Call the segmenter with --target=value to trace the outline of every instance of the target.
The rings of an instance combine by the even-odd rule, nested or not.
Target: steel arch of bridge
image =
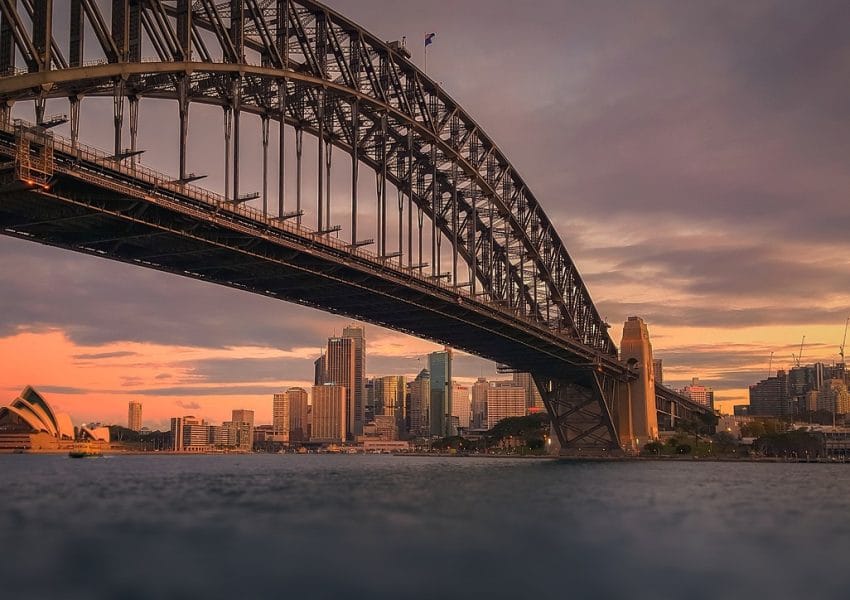
[[[30,33],[23,24],[11,0],[0,0],[4,25],[0,35],[0,71],[14,70],[12,41],[23,57],[29,73],[0,80],[0,97],[8,102],[33,99],[43,108],[46,98],[66,97],[72,100],[72,118],[77,119],[75,104],[84,96],[106,95],[131,98],[131,106],[141,97],[176,99],[182,116],[180,178],[186,177],[186,143],[189,102],[221,105],[231,114],[237,139],[239,113],[243,111],[288,124],[321,138],[327,154],[331,144],[344,149],[354,160],[367,164],[406,195],[451,245],[452,265],[463,259],[470,274],[470,287],[605,354],[616,355],[616,349],[563,243],[528,187],[495,144],[465,111],[400,53],[325,6],[309,1],[240,0],[231,2],[140,0],[113,0],[111,29],[92,0],[71,0],[71,52],[67,61],[52,37],[50,2],[22,2],[34,25]],[[83,19],[90,22],[107,63],[93,66],[84,64]],[[156,50],[158,60],[152,63],[142,57],[143,30]],[[356,185],[352,210],[351,243],[357,244]],[[239,167],[234,164],[231,198],[239,198]],[[390,254],[385,234],[378,236],[378,254]],[[431,261],[432,276],[443,276],[435,259]],[[331,228],[327,210],[318,228]],[[123,109],[116,109],[116,123],[123,126]],[[120,130],[116,135],[116,154],[122,152]],[[408,243],[407,262],[412,266],[413,250]],[[386,186],[381,182],[382,203],[386,204]],[[458,267],[450,275],[457,286]],[[206,32],[219,45],[214,49]],[[236,143],[233,163],[239,160]]]
[[[262,123],[264,158],[262,201],[267,212],[269,121],[276,121],[296,129],[299,182],[303,132],[318,140],[315,228],[321,234],[332,234],[329,172],[333,147],[350,155],[352,176],[349,243],[353,249],[368,242],[358,236],[358,165],[367,164],[376,174],[377,256],[451,283],[532,322],[605,362],[609,372],[585,375],[580,402],[565,400],[551,374],[538,379],[551,412],[557,396],[565,407],[562,416],[584,411],[596,401],[594,430],[605,430],[606,444],[615,445],[616,435],[604,389],[627,370],[616,366],[617,350],[581,278],[554,227],[516,170],[478,124],[433,81],[414,66],[397,45],[385,43],[324,5],[308,0],[112,0],[109,20],[94,0],[70,0],[68,58],[54,39],[54,0],[0,0],[0,105],[0,120],[8,123],[14,102],[35,101],[37,124],[46,125],[46,100],[66,97],[70,103],[71,143],[78,143],[80,103],[87,96],[114,97],[115,159],[126,155],[122,138],[125,121],[125,103],[129,103],[130,155],[136,150],[140,98],[174,99],[179,120],[179,181],[188,180],[187,164],[190,105],[197,103],[221,106],[225,112],[226,198],[235,203],[243,201],[239,172],[239,126],[242,112],[258,116]],[[279,136],[278,207],[268,213],[282,220],[302,220],[307,209],[300,201],[300,182],[295,207],[285,205],[284,186],[286,135]],[[388,238],[389,184],[398,191],[398,245]],[[431,231],[431,260],[423,260],[421,235],[426,219]],[[85,32],[94,31],[93,47],[104,59],[87,62]],[[448,246],[450,271],[441,273],[443,239]],[[414,232],[419,234],[418,262],[414,264]],[[407,200],[406,252],[402,217]],[[145,47],[154,48],[154,60],[142,56]]]

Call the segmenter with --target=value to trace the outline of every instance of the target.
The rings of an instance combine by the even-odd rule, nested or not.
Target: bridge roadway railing
[[[19,120],[15,122],[0,122],[0,131],[11,136],[22,130],[30,132],[34,141],[46,141],[53,146],[54,151],[70,157],[75,161],[75,169],[59,169],[74,177],[74,170],[86,169],[87,175],[96,177],[98,185],[117,192],[137,194],[141,183],[149,185],[154,191],[161,190],[214,208],[219,214],[226,213],[245,219],[248,226],[242,230],[248,234],[257,234],[256,223],[271,230],[290,234],[307,241],[308,245],[329,247],[338,252],[361,259],[373,267],[416,280],[426,285],[438,288],[456,297],[457,301],[475,303],[487,310],[493,310],[548,336],[555,336],[574,349],[580,347],[594,363],[629,377],[628,368],[618,361],[555,331],[541,327],[539,323],[512,309],[479,294],[474,295],[462,287],[444,282],[442,277],[423,276],[417,267],[408,267],[393,262],[361,247],[357,247],[307,226],[268,216],[258,209],[228,200],[222,195],[191,184],[178,182],[172,177],[134,162],[126,165],[127,159],[120,159],[100,149],[53,134],[45,137],[34,124]],[[209,216],[207,212],[190,210],[186,202],[174,202],[172,207],[184,212],[191,211],[198,218],[205,219]],[[11,137],[11,142],[4,144],[10,156],[15,156],[15,138]],[[94,165],[101,169],[93,169],[86,165]]]

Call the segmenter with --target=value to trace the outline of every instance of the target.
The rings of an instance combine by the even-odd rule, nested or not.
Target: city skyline
[[[767,375],[770,351],[775,353],[773,370],[789,366],[805,334],[804,362],[833,361],[848,310],[845,251],[841,191],[848,189],[846,124],[842,121],[847,89],[834,87],[834,75],[847,61],[847,39],[837,35],[841,4],[823,3],[816,15],[790,3],[694,7],[685,14],[672,3],[653,3],[637,20],[634,7],[541,5],[520,25],[505,17],[512,9],[506,2],[487,3],[489,14],[481,21],[480,4],[405,6],[389,12],[378,2],[333,1],[336,9],[388,39],[415,38],[422,27],[441,31],[429,55],[429,73],[470,110],[521,170],[560,232],[616,340],[622,320],[634,313],[647,320],[657,358],[664,358],[666,381],[676,388],[697,377],[715,389],[718,406],[747,402],[747,386]],[[347,320],[263,298],[4,238],[0,240],[0,273],[8,284],[0,303],[0,355],[5,365],[0,387],[11,397],[28,382],[52,394],[59,406],[80,416],[119,421],[130,399],[141,399],[153,420],[181,410],[225,414],[231,404],[260,406],[273,391],[309,383],[307,356],[312,359],[329,326],[341,330]],[[419,369],[406,362],[440,347],[370,326],[370,374],[415,376]],[[157,146],[157,132],[143,133],[144,163],[173,172],[173,149]],[[455,370],[468,385],[480,374],[492,376],[492,364],[457,354]],[[542,90],[522,67],[533,61],[552,75]],[[489,91],[497,85],[511,102],[492,103]],[[214,154],[199,170],[215,173],[221,158]],[[660,221],[672,233],[660,243],[653,234]],[[518,41],[507,56],[500,44],[509,35]],[[164,120],[174,119],[171,107],[143,109],[162,110]],[[461,51],[466,59],[460,67],[450,58]],[[504,86],[504,72],[521,80]],[[421,63],[421,49],[411,44],[415,59]]]

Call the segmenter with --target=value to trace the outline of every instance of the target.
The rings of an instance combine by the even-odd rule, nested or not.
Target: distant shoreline
[[[381,455],[412,458],[441,458],[460,459],[473,458],[534,460],[572,462],[660,462],[715,463],[719,462],[730,463],[777,463],[850,464],[850,460],[842,460],[830,458],[806,458],[762,457],[692,456],[631,456],[595,456],[591,455],[569,456],[490,454],[458,454],[415,452],[381,453],[364,452],[325,452],[308,454],[292,453],[283,453],[287,456],[314,456],[318,455],[337,456],[367,456]],[[237,456],[274,455],[274,453],[254,452],[198,452],[114,450],[103,450],[102,455],[106,457],[127,456]],[[0,455],[67,455],[68,450],[0,450]]]

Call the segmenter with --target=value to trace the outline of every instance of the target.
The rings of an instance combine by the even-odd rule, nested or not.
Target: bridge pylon
[[[647,325],[640,317],[629,317],[624,326],[620,350],[620,360],[631,366],[637,377],[627,382],[621,382],[615,411],[617,428],[621,446],[627,450],[639,450],[641,445],[658,437],[658,425],[652,351]]]

